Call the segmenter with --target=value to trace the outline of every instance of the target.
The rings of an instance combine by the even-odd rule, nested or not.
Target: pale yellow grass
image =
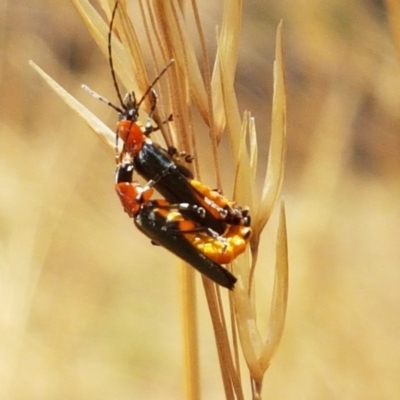
[[[153,248],[137,233],[121,210],[112,188],[114,162],[109,152],[27,66],[27,59],[33,59],[113,127],[115,115],[80,92],[81,82],[112,98],[113,92],[106,62],[96,49],[71,5],[48,2],[22,2],[1,4],[1,110],[1,281],[1,372],[0,398],[35,399],[182,398],[178,291],[174,257]],[[399,69],[382,10],[364,2],[341,2],[323,3],[310,0],[299,3],[246,4],[237,83],[241,110],[250,109],[258,128],[269,130],[269,107],[264,103],[272,86],[272,65],[275,30],[280,18],[284,19],[289,118],[287,167],[284,189],[289,225],[291,274],[289,306],[283,342],[267,375],[263,397],[273,399],[399,398],[399,344],[399,215]],[[199,317],[202,369],[201,387],[204,398],[220,398],[223,392],[208,315],[201,300]],[[266,296],[256,311],[261,315],[269,315],[271,276],[263,277],[256,269],[257,296]],[[276,225],[261,238],[259,261],[272,266]],[[216,20],[207,1],[204,16],[212,30]],[[213,179],[205,170],[203,180]],[[262,140],[258,148],[267,148]]]

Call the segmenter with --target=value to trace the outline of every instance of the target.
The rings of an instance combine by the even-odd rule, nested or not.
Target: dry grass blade
[[[202,279],[212,322],[217,345],[217,349],[223,385],[226,399],[233,399],[233,391],[231,373],[230,367],[231,363],[226,357],[230,357],[230,351],[225,329],[225,324],[222,319],[224,315],[221,315],[220,305],[217,298],[215,284],[203,276]]]
[[[191,57],[187,55],[194,52],[188,39],[182,32],[179,20],[182,18],[180,9],[175,10],[172,5],[166,2],[155,2],[147,1],[147,14],[150,21],[147,25],[153,27],[159,50],[164,58],[175,58],[175,65],[168,74],[168,91],[170,102],[170,110],[173,110],[175,116],[179,115],[179,118],[175,118],[171,133],[172,145],[193,155],[195,160],[194,165],[197,174],[199,170],[198,165],[198,158],[196,154],[196,149],[195,136],[193,133],[193,124],[191,112],[191,105],[192,99],[190,95],[193,90],[189,88],[188,74],[192,72],[192,76],[197,82],[197,86],[205,97],[205,91],[204,86],[198,65],[197,66],[197,72],[190,66],[193,61],[194,53]],[[206,116],[207,110],[203,109],[204,117],[208,119]],[[156,64],[155,57],[152,61]],[[172,40],[178,39],[177,43]]]
[[[157,19],[160,24],[161,34],[164,38],[167,48],[169,52],[169,56],[175,58],[180,70],[187,81],[187,84],[190,89],[193,99],[206,123],[210,124],[209,118],[207,97],[205,88],[193,45],[188,39],[191,36],[187,33],[181,9],[175,6],[173,2],[154,2],[153,5]]]
[[[115,146],[115,133],[111,130],[99,119],[64,89],[59,85],[50,77],[38,66],[32,61],[28,62],[35,70],[64,101],[76,112],[80,115],[100,138],[103,141],[112,148],[116,147]]]
[[[259,235],[267,222],[271,214],[276,200],[280,192],[283,180],[286,148],[286,103],[283,54],[282,21],[278,27],[277,31],[275,61],[274,64],[274,91],[272,109],[271,136],[268,161],[267,172],[260,204],[254,222],[254,233],[253,246],[258,246],[254,241],[258,241]]]
[[[253,384],[253,398],[260,398],[263,378],[273,355],[277,348],[282,334],[286,314],[288,271],[286,226],[285,219],[284,207],[281,208],[280,221],[277,240],[276,273],[267,340],[263,340],[257,325],[254,298],[251,291],[253,274],[257,258],[259,236],[269,217],[280,191],[282,183],[286,144],[286,106],[283,67],[282,42],[282,27],[280,23],[277,32],[276,59],[274,69],[274,97],[273,102],[271,143],[269,151],[269,161],[263,196],[258,207],[254,229],[254,239],[252,239],[252,267],[250,271],[240,263],[235,269],[238,273],[239,280],[236,286],[234,294],[236,317],[240,341],[245,359],[249,369]],[[235,160],[238,166],[238,177],[242,168],[247,174],[238,179],[235,190],[239,191],[246,187],[244,179],[255,175],[257,164],[257,151],[254,121],[250,118],[250,114],[246,112],[242,124],[241,141],[239,145],[239,159]],[[221,59],[221,74],[225,104],[231,106],[230,110],[236,110],[236,104],[233,95],[233,90],[229,85],[224,74],[223,61]],[[227,121],[228,129],[232,128],[230,118],[237,118],[237,114],[228,112],[230,117]],[[252,192],[254,185],[251,179],[251,187],[246,190],[252,194],[248,197],[255,198]],[[250,161],[246,149],[247,140],[250,144]],[[254,200],[250,203],[254,207]]]
[[[223,44],[219,39],[218,44],[218,49],[217,58],[219,67],[218,72],[220,76],[224,106],[227,126],[232,153],[233,164],[238,165],[240,153],[240,145],[242,137],[241,132],[241,128],[242,124],[237,101],[234,85],[234,76],[232,72],[236,66],[232,66],[232,61],[229,57],[229,51],[223,47]]]
[[[278,230],[276,249],[276,257],[275,278],[273,296],[271,304],[271,311],[268,329],[268,335],[264,345],[259,355],[257,364],[258,368],[250,370],[252,385],[253,399],[261,399],[261,395],[264,375],[267,370],[278,347],[282,336],[285,323],[288,294],[288,254],[287,241],[286,220],[284,204],[282,201],[280,212],[280,220]]]
[[[86,0],[72,0],[72,1],[82,18],[92,36],[105,56],[108,58],[108,37],[109,27],[90,3]],[[125,86],[131,90],[137,91],[138,88],[135,79],[133,79],[132,71],[129,67],[129,63],[128,58],[124,49],[120,42],[113,37],[112,43],[114,67],[119,77]]]
[[[182,307],[181,314],[182,318],[183,336],[184,385],[185,398],[189,400],[194,400],[200,397],[199,361],[198,356],[198,334],[197,311],[196,291],[195,280],[195,271],[187,264],[181,261],[180,265],[181,269],[181,291]]]
[[[119,1],[117,12],[117,17],[115,22],[115,26],[118,27],[118,32],[125,52],[125,56],[128,54],[127,58],[131,66],[131,76],[135,76],[135,82],[138,87],[138,90],[133,89],[142,94],[146,91],[149,85],[148,79],[141,48],[140,42],[127,12],[125,1]],[[150,107],[150,103],[148,99],[145,98],[144,107],[147,111]],[[126,87],[131,91],[133,87]]]
[[[256,177],[258,162],[258,150],[257,137],[254,118],[253,117],[252,118],[250,113],[248,113],[248,115],[244,117],[248,119],[248,121],[249,151],[250,159],[250,166],[252,170],[252,178],[254,182],[256,178]]]
[[[230,385],[235,394],[237,400],[243,399],[243,391],[239,373],[238,366],[234,364],[232,351],[231,350],[229,341],[225,315],[223,304],[222,300],[220,287],[214,285],[216,289],[217,296],[218,302],[218,306],[221,324],[221,331],[219,337],[223,339],[220,349],[222,356],[224,362],[223,367],[229,375],[230,381]],[[232,299],[230,296],[230,300]]]
[[[224,73],[229,81],[233,81],[235,74],[238,56],[241,27],[242,9],[242,0],[225,0],[224,5],[222,28],[219,33],[218,44],[218,49],[213,72],[212,81],[213,105],[214,109],[215,123],[217,138],[219,139],[225,126],[227,109],[224,110],[224,103],[222,91],[222,85],[220,67],[220,59],[224,60],[225,69]]]
[[[275,278],[270,317],[268,338],[262,351],[260,360],[261,368],[265,371],[268,367],[279,345],[283,332],[285,322],[288,296],[288,253],[287,238],[286,219],[284,203],[282,201],[280,211],[280,218],[278,230],[276,249],[276,257]]]
[[[244,357],[248,366],[251,376],[263,377],[263,371],[260,366],[259,359],[263,346],[263,341],[257,325],[252,302],[248,294],[247,288],[240,279],[235,286],[234,296],[235,310],[239,337]]]
[[[220,127],[217,126],[214,111],[214,102],[211,81],[210,59],[206,44],[206,40],[202,26],[196,0],[191,0],[192,9],[195,20],[201,47],[201,57],[202,61],[204,85],[206,89],[208,108],[208,120],[210,121],[209,128],[209,135],[211,142],[213,154],[216,187],[220,188],[222,191],[222,183],[219,159],[218,154],[218,139]],[[219,111],[224,114],[222,106]],[[193,135],[193,139],[195,142],[195,135]],[[225,125],[225,118],[223,123]]]
[[[246,129],[242,129],[242,122],[240,116],[232,77],[229,73],[230,67],[224,58],[224,54],[221,50],[218,54],[219,56],[219,61],[223,98],[226,115],[227,128],[229,136],[233,163],[236,167],[237,180],[238,184],[235,187],[235,192],[239,195],[238,191],[242,191],[245,185],[247,186],[253,183],[248,181],[248,176],[251,176],[251,172],[247,152],[244,148],[245,138],[243,137],[247,134]],[[248,166],[248,171],[247,180],[241,179],[239,175],[241,175],[246,171],[242,170]]]
[[[255,186],[253,180],[248,178],[252,176],[253,172],[249,160],[246,143],[249,133],[250,122],[248,113],[245,113],[241,126],[239,151],[238,158],[235,164],[236,171],[235,171],[234,194],[234,200],[238,202],[238,204],[246,204],[251,210],[254,208],[255,198]]]

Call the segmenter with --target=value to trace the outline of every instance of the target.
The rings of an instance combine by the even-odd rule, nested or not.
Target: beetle
[[[115,189],[126,212],[132,217],[136,227],[154,243],[162,246],[188,263],[217,284],[232,290],[237,278],[219,263],[229,263],[245,250],[250,233],[250,228],[236,226],[232,226],[225,236],[221,237],[214,233],[206,227],[198,224],[192,220],[185,218],[183,211],[191,210],[192,214],[198,214],[201,219],[206,215],[204,209],[187,203],[171,204],[164,199],[151,200],[154,190],[151,183],[142,187],[136,182],[132,181],[134,166],[127,156],[117,167],[115,177]]]
[[[173,60],[168,63],[147,89],[141,98],[137,100],[134,92],[130,93],[123,100],[118,86],[113,64],[111,40],[113,25],[118,5],[116,1],[111,17],[108,40],[109,63],[113,81],[121,106],[117,106],[85,87],[96,97],[117,111],[119,115],[116,134],[117,164],[128,153],[132,158],[132,165],[138,174],[142,176],[145,180],[154,182],[154,186],[161,195],[171,204],[188,203],[198,208],[202,207],[205,211],[205,216],[201,217],[190,208],[182,210],[182,214],[187,218],[214,231],[219,235],[223,235],[233,225],[249,227],[251,222],[248,208],[239,207],[233,202],[226,202],[224,207],[215,207],[216,202],[209,203],[202,189],[206,188],[200,182],[193,180],[193,176],[188,168],[175,162],[171,149],[164,149],[152,141],[149,136],[153,132],[159,129],[158,125],[151,124],[152,116],[156,108],[157,96],[153,87],[172,64]],[[152,102],[148,117],[148,121],[144,127],[138,122],[139,109],[145,98],[151,94]],[[118,138],[124,141],[122,152],[118,153]],[[172,120],[171,115],[165,122]]]

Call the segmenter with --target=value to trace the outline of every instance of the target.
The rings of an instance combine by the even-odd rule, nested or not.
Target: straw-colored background
[[[113,153],[58,99],[27,64],[31,58],[113,127],[116,114],[81,91],[81,82],[115,100],[107,63],[86,31],[74,7],[67,1],[0,1],[0,164],[0,399],[182,399],[178,271],[174,258],[139,234],[122,210],[113,191]],[[291,272],[287,325],[281,346],[265,380],[265,399],[397,399],[400,395],[400,243],[400,69],[391,40],[384,7],[373,1],[325,1],[305,0],[296,2],[246,1],[237,88],[240,106],[253,112],[260,135],[260,148],[267,145],[269,122],[274,36],[279,19],[284,18],[288,105],[288,159],[284,193],[287,204]],[[222,398],[222,390],[209,319],[200,289],[201,355],[203,399]],[[272,269],[275,225],[266,235],[260,265]],[[211,45],[218,16],[207,4],[203,17]],[[268,314],[268,299],[259,289],[260,313]],[[270,279],[260,274],[258,280]]]

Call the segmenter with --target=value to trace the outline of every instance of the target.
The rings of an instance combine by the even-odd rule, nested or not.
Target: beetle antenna
[[[122,109],[126,110],[126,107],[122,98],[120,90],[117,81],[114,66],[112,55],[112,47],[111,43],[113,26],[118,6],[118,0],[117,0],[113,9],[109,27],[108,38],[108,47],[109,63],[113,82],[118,98],[121,104]]]
[[[174,62],[176,60],[172,59],[171,59],[159,74],[154,80],[143,95],[139,102],[137,103],[137,107],[139,107],[146,97],[148,95],[155,85],[163,75]]]
[[[119,113],[123,113],[123,110],[120,108],[116,106],[107,99],[104,97],[100,95],[88,87],[87,85],[83,84],[81,86],[82,90],[83,89],[93,96],[95,98],[103,102],[115,110]]]

